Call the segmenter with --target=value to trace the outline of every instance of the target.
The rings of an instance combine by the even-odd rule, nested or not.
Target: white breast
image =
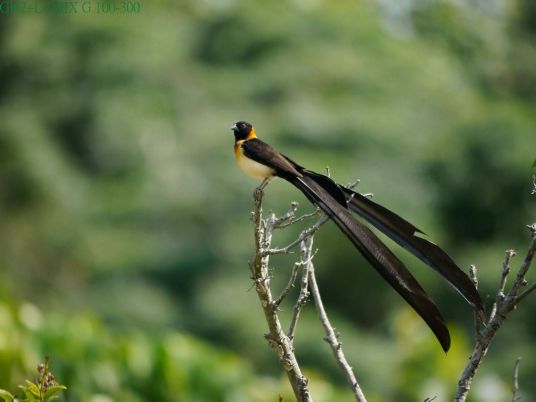
[[[273,169],[257,162],[248,158],[243,155],[243,152],[240,146],[236,153],[236,162],[243,172],[250,176],[261,180],[270,177],[272,177],[274,173]]]

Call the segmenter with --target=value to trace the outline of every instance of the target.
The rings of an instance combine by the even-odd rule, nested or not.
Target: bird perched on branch
[[[306,169],[258,138],[252,124],[240,120],[231,127],[235,137],[234,151],[237,164],[248,175],[263,180],[259,188],[264,188],[273,177],[280,177],[297,187],[312,203],[320,208],[338,227],[364,257],[378,272],[406,301],[423,319],[434,333],[445,352],[450,348],[450,334],[443,318],[437,307],[417,281],[404,265],[371,230],[352,215],[352,211],[374,226],[436,271],[444,278],[475,308],[479,315],[483,316],[483,303],[473,282],[440,247],[417,235],[423,232],[393,212],[364,196],[336,183],[329,177]]]

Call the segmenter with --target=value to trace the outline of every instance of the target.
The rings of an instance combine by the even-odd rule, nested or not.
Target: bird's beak
[[[230,130],[234,131],[237,130],[237,125],[236,124],[232,124],[234,125],[230,127]]]

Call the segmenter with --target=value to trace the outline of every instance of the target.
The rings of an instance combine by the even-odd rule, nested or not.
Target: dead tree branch
[[[331,324],[329,320],[322,301],[316,279],[314,267],[311,262],[308,272],[309,278],[309,286],[314,299],[319,318],[323,326],[326,333],[324,339],[330,346],[335,358],[342,370],[347,380],[351,387],[357,402],[366,402],[366,399],[357,380],[352,368],[347,361],[342,349],[342,344],[339,340],[339,335]],[[312,238],[311,240],[311,247],[312,245]]]
[[[513,382],[513,389],[512,402],[516,402],[520,400],[522,398],[519,394],[519,369],[521,358],[522,357],[518,357],[516,360],[514,369]]]
[[[292,340],[294,339],[298,321],[302,308],[307,302],[309,297],[308,282],[308,272],[311,266],[310,261],[312,257],[312,237],[308,237],[306,240],[302,240],[300,245],[301,251],[301,262],[303,269],[300,292],[297,300],[294,306],[294,311],[288,332],[288,337]]]
[[[511,271],[510,267],[511,261],[515,254],[512,250],[507,250],[506,253],[499,285],[494,305],[484,328],[478,332],[475,341],[475,345],[471,357],[460,378],[454,402],[465,402],[471,386],[472,381],[482,361],[486,355],[492,340],[510,312],[527,296],[536,289],[536,284],[532,285],[523,292],[521,290],[527,286],[526,275],[531,265],[536,249],[536,223],[528,226],[531,232],[531,240],[529,244],[527,253],[508,292],[505,290],[508,277]]]
[[[308,380],[303,374],[294,353],[294,349],[291,341],[282,328],[277,312],[278,308],[274,303],[270,287],[269,262],[270,255],[264,252],[270,247],[273,225],[273,214],[270,222],[262,218],[262,208],[263,190],[259,188],[254,193],[254,208],[253,218],[255,230],[254,234],[256,251],[252,266],[253,280],[255,285],[255,289],[259,298],[270,332],[265,336],[271,346],[276,350],[281,364],[286,372],[296,398],[298,402],[312,402],[312,398],[309,391],[308,384]]]
[[[336,359],[352,388],[356,401],[361,402],[367,402],[353,372],[344,355],[338,336],[329,321],[320,296],[312,262],[315,254],[312,248],[314,235],[324,223],[328,222],[328,217],[318,210],[297,217],[298,204],[293,202],[285,214],[278,218],[272,212],[264,219],[262,212],[263,189],[259,188],[254,191],[254,210],[252,214],[255,230],[255,255],[251,268],[255,288],[265,315],[270,332],[265,336],[269,343],[277,352],[282,366],[286,372],[298,402],[307,401],[312,401],[308,385],[308,380],[302,373],[294,352],[293,340],[295,336],[298,322],[303,307],[307,302],[311,292],[314,298],[320,320],[326,331],[325,339],[331,346]],[[292,249],[300,245],[300,259],[293,265],[288,282],[281,292],[280,296],[274,300],[270,286],[269,258],[273,255],[290,253]],[[286,246],[281,248],[271,248],[272,236],[275,229],[282,229],[318,215],[320,215],[316,222],[301,232],[298,237]],[[295,285],[300,269],[302,269],[299,295],[294,305],[293,312],[288,332],[285,334],[278,316],[279,307]]]

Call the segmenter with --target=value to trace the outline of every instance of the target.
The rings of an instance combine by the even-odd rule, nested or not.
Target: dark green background
[[[482,294],[489,308],[497,286],[504,250],[513,247],[523,254],[529,239],[525,226],[535,219],[534,197],[530,195],[536,144],[536,9],[532,0],[451,2],[445,1],[300,0],[286,1],[193,0],[141,2],[141,12],[131,15],[0,15],[0,388],[14,389],[48,353],[57,378],[69,387],[65,401],[276,401],[279,394],[292,398],[275,356],[262,337],[267,328],[251,284],[247,262],[252,255],[251,194],[257,182],[243,175],[233,163],[231,123],[243,119],[254,123],[259,135],[310,169],[321,171],[329,165],[332,177],[343,184],[361,178],[360,192],[374,192],[375,200],[405,216],[446,249],[465,270],[472,262],[478,266]],[[472,309],[435,274],[397,247],[393,247],[433,297],[449,323],[453,338],[452,350],[445,357],[429,329],[356,253],[336,228],[327,225],[316,238],[316,266],[325,303],[369,401],[450,400],[470,351],[472,339]],[[473,401],[508,401],[515,358],[522,355],[520,380],[525,401],[536,396],[535,296],[513,313],[498,336],[474,384]],[[296,351],[311,381],[313,395],[318,402],[353,400],[325,342],[312,305],[307,306],[297,332]],[[266,208],[283,213],[292,199],[300,201],[303,213],[312,210],[299,193],[284,182],[273,182],[267,190]],[[294,256],[273,259],[275,288],[286,282]],[[302,228],[296,227],[277,235],[275,245],[285,245]],[[288,319],[293,302],[283,305],[282,318]]]

